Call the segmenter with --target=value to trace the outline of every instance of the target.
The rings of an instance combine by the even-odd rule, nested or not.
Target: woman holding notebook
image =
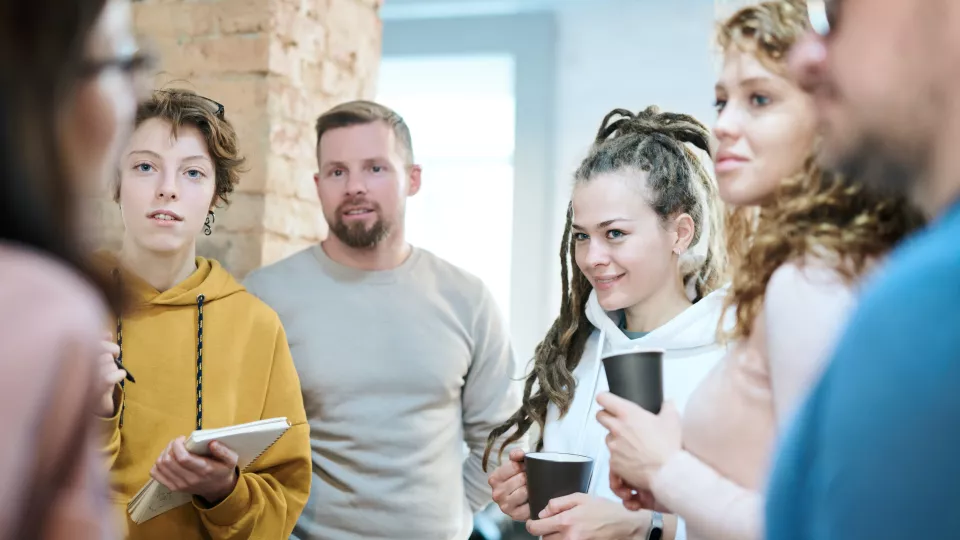
[[[117,255],[101,254],[98,260],[128,297],[125,315],[117,319],[113,340],[103,345],[132,376],[104,396],[100,409],[118,510],[127,515],[129,503],[152,478],[188,502],[141,522],[126,516],[129,538],[287,538],[308,497],[311,475],[309,433],[298,380],[282,326],[274,312],[246,291],[218,262],[195,255],[198,234],[210,234],[217,206],[228,202],[244,161],[239,155],[236,135],[220,104],[188,91],[157,91],[138,110],[135,131],[122,154],[115,194],[125,224],[122,247]],[[225,427],[284,416],[291,427],[272,445],[243,471],[237,462],[246,450],[215,442],[192,446],[189,437],[194,430]],[[110,358],[103,363],[105,377],[116,377],[119,370]]]

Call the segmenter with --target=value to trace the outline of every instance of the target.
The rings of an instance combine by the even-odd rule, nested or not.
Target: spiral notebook
[[[186,449],[192,453],[204,456],[210,456],[209,443],[215,441],[220,442],[238,454],[238,469],[243,471],[272,446],[291,426],[284,416],[221,428],[194,431],[185,442]],[[191,502],[192,495],[181,492],[172,492],[160,483],[151,478],[131,500],[127,508],[132,520],[139,524],[170,510]]]

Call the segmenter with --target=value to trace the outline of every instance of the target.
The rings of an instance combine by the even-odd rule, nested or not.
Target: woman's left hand
[[[206,457],[190,453],[184,446],[185,437],[179,437],[171,442],[160,456],[151,471],[151,476],[172,491],[179,491],[200,497],[211,505],[215,505],[232,493],[238,481],[237,468],[238,455],[220,442],[213,441],[209,446],[212,456]]]
[[[637,511],[642,509],[659,511],[665,513],[669,513],[669,511],[661,506],[650,492],[644,490],[638,491],[626,483],[623,479],[611,472],[610,473],[610,488],[623,502],[625,508],[632,511]]]
[[[610,393],[603,393],[597,397],[597,401],[604,408],[597,415],[598,422],[610,431],[605,440],[611,455],[610,468],[611,473],[621,478],[636,490],[649,490],[652,479],[669,459],[682,449],[681,417],[671,402],[664,402],[659,415],[654,415],[635,404]]]
[[[580,493],[551,500],[547,507],[540,515],[540,519],[527,521],[526,530],[533,536],[541,537],[545,540],[617,540],[636,537],[644,538],[646,529],[643,518],[649,523],[649,514],[642,514],[630,511],[615,502]]]

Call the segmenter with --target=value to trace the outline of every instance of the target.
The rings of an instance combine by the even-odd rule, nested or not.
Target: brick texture
[[[327,233],[312,181],[315,164],[313,124],[319,114],[341,101],[374,97],[381,47],[380,0],[144,0],[133,4],[136,29],[161,56],[161,70],[156,82],[158,87],[187,87],[224,104],[227,117],[237,128],[241,149],[248,159],[248,172],[244,174],[229,207],[218,210],[213,235],[199,240],[199,254],[216,258],[239,277],[260,266],[280,259],[321,240]],[[122,225],[116,204],[106,197],[100,205],[99,220],[103,224],[106,248],[118,249],[122,236]]]

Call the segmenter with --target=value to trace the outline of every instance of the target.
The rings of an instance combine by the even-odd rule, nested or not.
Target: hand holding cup
[[[524,463],[525,453],[522,449],[512,449],[509,454],[509,458],[489,476],[488,482],[492,489],[493,500],[497,503],[502,512],[516,521],[526,521],[530,517],[528,504],[527,477]]]

